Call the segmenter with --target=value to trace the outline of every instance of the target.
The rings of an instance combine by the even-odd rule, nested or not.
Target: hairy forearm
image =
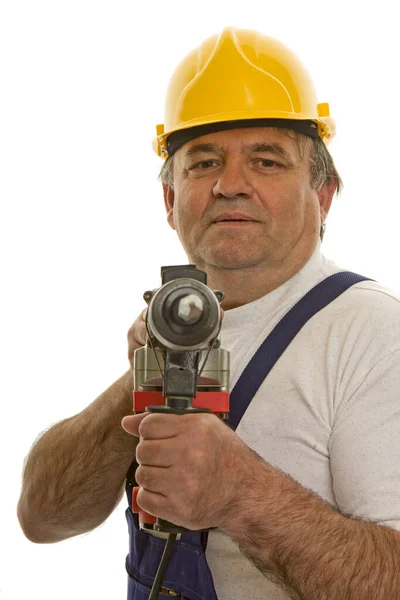
[[[238,544],[244,555],[269,579],[280,586],[292,600],[398,600],[400,596],[400,533],[390,528],[344,516],[285,474],[259,459],[258,464],[252,471],[253,476],[248,482],[242,509],[222,528]]]
[[[52,542],[88,532],[104,521],[115,507],[125,477],[134,456],[138,439],[122,430],[120,422],[125,415],[132,413],[132,375],[128,371],[82,412],[55,425],[40,438],[29,454],[23,476],[21,496],[18,507],[18,516],[25,533],[33,542]]]

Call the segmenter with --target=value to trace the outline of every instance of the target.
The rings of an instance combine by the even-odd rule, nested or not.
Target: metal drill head
[[[183,298],[179,301],[178,312],[178,316],[183,320],[187,322],[194,320],[198,320],[202,314],[204,309],[203,301],[198,295],[194,294],[189,294]]]

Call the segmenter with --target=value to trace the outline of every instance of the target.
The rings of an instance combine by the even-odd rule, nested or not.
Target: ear
[[[163,193],[165,206],[167,214],[167,220],[171,228],[175,230],[173,209],[174,207],[174,190],[166,184],[163,183]]]
[[[329,212],[336,189],[336,181],[332,178],[331,181],[323,185],[321,189],[317,193],[319,200],[320,206],[321,224],[324,223]]]

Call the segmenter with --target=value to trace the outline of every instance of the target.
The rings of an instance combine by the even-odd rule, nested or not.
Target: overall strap
[[[275,364],[300,330],[309,319],[353,285],[362,281],[375,281],[368,278],[351,272],[345,271],[329,276],[309,291],[281,320],[275,327],[256,352],[241,375],[230,395],[230,408],[229,419],[225,422],[235,431],[256,392]]]

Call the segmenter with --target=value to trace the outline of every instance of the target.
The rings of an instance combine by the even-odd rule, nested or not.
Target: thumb
[[[140,424],[145,417],[149,415],[148,411],[137,415],[129,416],[125,416],[121,421],[121,425],[124,430],[128,433],[135,436],[140,437],[140,435],[138,431]]]

